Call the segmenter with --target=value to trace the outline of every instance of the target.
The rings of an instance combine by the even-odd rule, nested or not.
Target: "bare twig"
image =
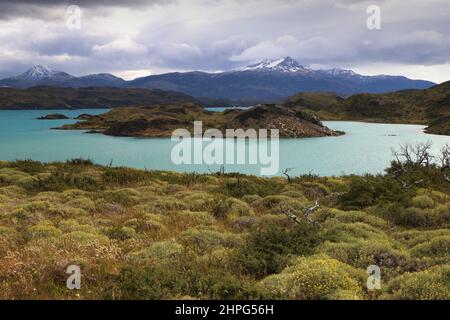
[[[441,169],[443,176],[444,180],[450,183],[450,145],[446,144],[445,146],[441,148],[440,153],[441,151],[441,154],[439,158],[441,162]]]
[[[304,214],[305,219],[310,220],[309,218],[312,213],[320,207],[319,202],[319,200],[316,200],[315,205],[312,207],[306,209],[303,214]]]
[[[291,182],[291,178],[289,174],[289,172],[294,168],[286,168],[283,173],[283,176],[284,174],[287,178],[289,184]]]
[[[311,223],[317,224],[317,222],[312,219],[311,218],[311,214],[315,211],[320,207],[319,202],[317,199],[313,207],[306,208],[302,211],[304,219]],[[286,210],[287,209],[283,209],[282,205],[280,205],[281,212],[286,215],[289,219],[295,222],[295,223],[302,224],[302,222],[300,218],[296,215],[292,213],[290,209]]]
[[[301,220],[294,214],[291,211],[283,209],[281,205],[280,206],[281,212],[284,214],[291,220],[298,224],[302,224]]]

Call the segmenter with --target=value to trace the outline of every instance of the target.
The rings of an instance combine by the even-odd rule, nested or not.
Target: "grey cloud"
[[[106,9],[110,9],[114,7],[137,8],[154,5],[161,5],[173,3],[177,0],[65,0],[61,1],[55,0],[20,0],[16,1],[0,0],[0,19],[5,19],[10,20],[19,17],[25,17],[43,19],[57,19],[61,16],[59,12],[51,12],[70,5],[77,5],[85,9],[94,9],[99,8]]]
[[[0,32],[0,73],[10,72],[11,68],[38,63],[43,63],[78,74],[83,73],[156,69],[185,70],[227,70],[259,59],[289,55],[305,64],[339,66],[351,66],[384,62],[393,64],[430,65],[444,64],[450,62],[450,25],[448,0],[411,0],[407,2],[392,0],[375,0],[367,1],[343,0],[269,0],[179,0],[177,5],[150,7],[155,4],[169,4],[175,2],[170,0],[148,1],[141,0],[123,1],[95,1],[73,1],[90,11],[84,18],[90,27],[77,32],[69,32],[63,27],[47,28],[40,33],[21,22],[24,33]],[[0,9],[9,6],[10,19],[14,19],[14,15],[40,17],[40,23],[50,27],[52,16],[56,12],[59,20],[61,15],[61,1],[19,1],[18,5],[0,0]],[[95,23],[105,7],[112,12],[109,18],[115,19],[114,13],[123,13],[122,8],[138,8],[119,17],[115,27],[119,26],[118,30],[112,29],[101,34],[95,32]],[[379,4],[382,9],[382,30],[369,31],[366,26],[367,13],[365,9],[368,4]],[[147,24],[139,24],[128,31],[128,19],[135,14]],[[66,60],[57,60],[52,58],[61,55],[67,55]],[[15,49],[19,51],[19,55],[11,54]],[[8,50],[3,56],[1,49]],[[120,30],[122,24],[127,32]],[[34,36],[27,36],[27,31]]]

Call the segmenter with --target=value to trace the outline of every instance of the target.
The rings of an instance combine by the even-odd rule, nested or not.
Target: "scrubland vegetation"
[[[284,178],[266,178],[222,173],[203,175],[103,167],[84,160],[45,164],[28,160],[0,163],[0,298],[5,299],[349,299],[450,299],[450,184],[446,179],[447,167],[413,159],[402,162],[400,158],[382,175],[330,177],[307,176]],[[80,266],[82,271],[81,290],[66,290],[66,267],[74,264]],[[382,290],[368,291],[366,267],[377,264],[382,270]],[[315,210],[310,210],[317,201],[318,206]]]

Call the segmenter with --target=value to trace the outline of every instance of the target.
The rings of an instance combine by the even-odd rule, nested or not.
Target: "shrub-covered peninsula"
[[[232,109],[221,112],[213,112],[205,110],[202,106],[195,104],[184,104],[180,105],[162,105],[150,107],[124,108],[117,108],[99,116],[83,117],[86,119],[73,124],[65,125],[58,129],[79,129],[88,130],[92,133],[101,133],[113,136],[144,137],[170,137],[175,130],[181,128],[193,131],[194,121],[202,121],[203,130],[218,129],[225,135],[227,129],[252,129],[256,130],[263,129],[278,129],[280,137],[290,138],[335,136],[343,134],[342,132],[334,131],[326,127],[314,114],[277,105],[260,105],[247,110]]]

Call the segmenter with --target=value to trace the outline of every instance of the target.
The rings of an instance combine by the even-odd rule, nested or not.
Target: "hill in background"
[[[315,112],[322,120],[349,120],[392,123],[408,123],[425,124],[429,125],[425,132],[436,134],[441,134],[450,135],[450,81],[425,90],[406,90],[384,94],[359,94],[344,98],[334,94],[328,93],[300,93],[291,97],[285,104],[287,106]]]

